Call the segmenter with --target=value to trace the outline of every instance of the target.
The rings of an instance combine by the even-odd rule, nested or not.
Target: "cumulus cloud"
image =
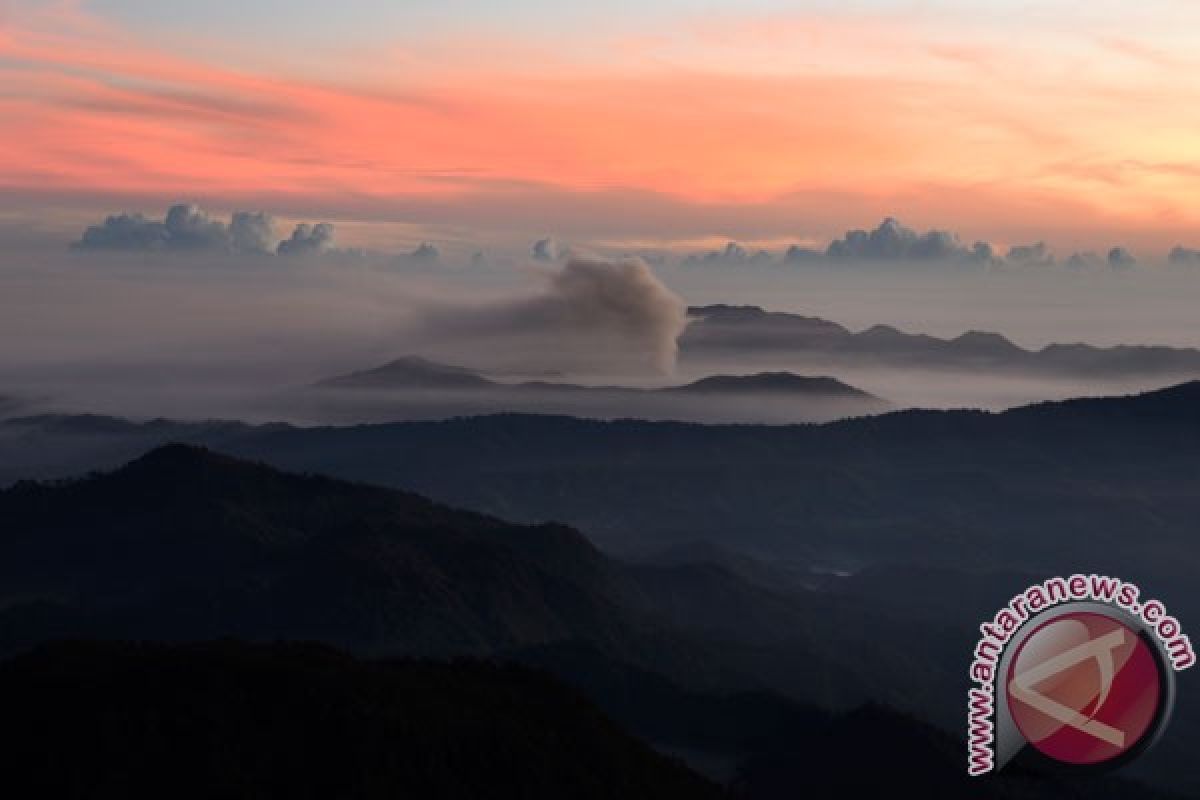
[[[1056,259],[1045,242],[1040,241],[1033,244],[1019,245],[1014,245],[1010,247],[1005,257],[1006,262],[1019,266],[1046,267],[1054,265]]]
[[[870,263],[874,261],[902,261],[915,264],[930,264],[975,265],[985,267],[1053,267],[1058,262],[1044,241],[1035,242],[1030,245],[1012,245],[1002,257],[989,242],[979,241],[968,247],[954,234],[946,230],[931,230],[920,233],[902,224],[893,217],[889,217],[873,230],[851,230],[839,239],[834,240],[823,253],[814,248],[795,246],[788,250],[784,260],[791,264],[850,263]],[[1124,247],[1114,247],[1104,255],[1088,252],[1075,253],[1062,264],[1067,270],[1082,271],[1108,266],[1113,270],[1128,270],[1138,265],[1138,259]]]
[[[954,232],[936,229],[922,232],[906,227],[894,217],[888,217],[873,230],[853,229],[831,242],[824,251],[801,245],[789,247],[783,261],[795,265],[903,262],[917,264],[977,265],[990,266],[999,263],[992,246],[986,242],[977,242],[968,248]]]
[[[440,258],[440,252],[437,247],[431,244],[423,242],[410,253],[410,258],[417,261],[424,262],[437,262]]]
[[[1200,266],[1200,250],[1179,246],[1175,246],[1170,252],[1168,256],[1169,263],[1173,265]]]
[[[785,262],[799,264],[804,264],[819,263],[825,261],[825,254],[823,251],[808,247],[804,247],[799,245],[792,245],[787,250],[784,257]]]
[[[1095,272],[1107,269],[1115,271],[1122,271],[1134,268],[1138,263],[1137,259],[1124,247],[1113,247],[1104,255],[1091,251],[1082,251],[1073,253],[1062,265],[1068,270],[1075,272]]]
[[[259,254],[268,254],[274,251],[276,240],[275,223],[271,216],[262,212],[237,211],[233,214],[229,228],[231,245],[236,252]]]
[[[420,273],[428,272],[441,265],[441,253],[438,247],[428,242],[422,242],[412,250],[398,255],[391,259],[390,265],[405,272]],[[482,254],[477,254],[482,261]]]
[[[179,204],[171,207],[166,216],[164,226],[166,231],[168,245],[177,249],[194,250],[224,249],[228,247],[230,239],[228,230],[225,224],[212,218],[197,206],[188,204]]]
[[[278,244],[277,253],[284,256],[300,256],[321,254],[332,249],[334,238],[334,226],[329,223],[319,223],[312,225],[305,223],[299,223],[294,229],[290,238],[282,241]]]
[[[852,230],[830,244],[825,251],[798,245],[788,248],[783,262],[797,265],[900,261],[916,263],[941,263],[1002,269],[1006,267],[1051,269],[1060,264],[1046,242],[1012,245],[1002,256],[993,245],[985,241],[977,241],[968,248],[962,244],[958,236],[947,231],[933,230],[923,233],[907,228],[893,218],[888,218],[873,231]],[[1092,270],[1105,267],[1118,271],[1135,268],[1139,262],[1129,250],[1123,247],[1114,247],[1104,255],[1089,251],[1076,252],[1060,263],[1063,268],[1073,271]],[[1170,256],[1171,263],[1200,263],[1200,252],[1177,246]]]
[[[1132,268],[1137,266],[1137,260],[1125,247],[1114,247],[1109,252],[1107,256],[1107,262],[1110,267],[1117,270],[1123,270]]]
[[[559,257],[559,246],[555,239],[551,237],[546,237],[535,242],[532,248],[532,257],[536,260],[548,262],[556,261]]]
[[[979,241],[972,246],[971,255],[972,260],[979,263],[990,264],[998,263],[999,260],[996,255],[994,247],[988,242]]]
[[[165,225],[161,222],[148,219],[141,214],[121,214],[108,216],[101,225],[89,226],[82,235],[81,239],[73,244],[73,248],[80,250],[146,250],[164,246],[166,237]]]
[[[1103,266],[1105,262],[1097,253],[1090,251],[1074,252],[1066,261],[1065,265],[1067,269],[1074,271],[1088,271],[1095,270]]]
[[[825,252],[830,259],[871,261],[884,260],[933,261],[964,258],[972,254],[961,243],[956,235],[947,231],[935,230],[920,233],[903,225],[897,219],[888,217],[873,231],[857,230],[848,231],[843,238],[833,241]]]
[[[214,218],[194,204],[177,204],[170,207],[162,220],[151,219],[139,214],[124,214],[109,216],[101,225],[89,226],[72,248],[84,251],[150,251],[213,252],[259,254],[271,252],[274,238],[274,222],[266,213],[240,211],[233,214],[229,224]]]
[[[464,346],[491,363],[540,371],[607,374],[671,371],[676,358],[676,341],[686,324],[686,303],[659,280],[645,262],[637,258],[614,260],[574,258],[548,277],[544,290],[534,296],[500,301],[484,306],[442,309],[426,316],[417,335],[425,337],[427,348],[439,348],[444,352],[462,352]]]
[[[782,264],[802,266],[817,265],[877,264],[894,262],[916,264],[944,264],[957,267],[975,265],[989,267],[1001,263],[991,244],[980,241],[966,247],[955,233],[943,230],[916,231],[889,217],[873,230],[851,229],[823,249],[798,244],[790,246],[780,258],[765,250],[751,251],[736,242],[729,242],[723,249],[689,256],[682,261],[685,266],[704,265],[735,266],[743,265]]]
[[[707,265],[729,266],[756,265],[766,264],[772,262],[772,256],[767,250],[759,250],[752,253],[739,243],[731,241],[727,243],[723,249],[700,254],[693,254],[684,259],[684,264],[688,266]]]

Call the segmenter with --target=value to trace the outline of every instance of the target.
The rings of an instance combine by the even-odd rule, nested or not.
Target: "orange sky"
[[[1123,244],[1164,250],[1181,241],[1200,241],[1200,83],[1193,79],[1200,58],[1184,48],[1120,36],[1118,31],[1012,36],[888,14],[686,18],[661,31],[606,31],[604,42],[523,45],[521,37],[445,31],[434,40],[365,48],[358,58],[337,48],[313,55],[256,50],[246,43],[179,45],[187,33],[158,38],[61,2],[44,9],[18,3],[0,21],[0,201],[9,212],[158,210],[164,199],[200,200],[217,209],[247,206],[339,219],[479,229],[558,231],[604,241],[722,237],[819,241],[894,213],[915,226],[950,228],[970,239],[1058,238],[1071,247]]]

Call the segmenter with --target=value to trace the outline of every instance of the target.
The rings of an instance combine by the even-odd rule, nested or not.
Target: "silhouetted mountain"
[[[250,646],[229,642],[186,646],[76,643],[46,647],[0,665],[0,762],[6,784],[33,798],[399,798],[613,798],[617,797],[718,798],[719,788],[624,733],[575,692],[539,672],[481,663],[362,662],[314,645]]]
[[[688,309],[693,320],[679,340],[681,358],[686,360],[714,356],[762,356],[784,354],[794,362],[823,365],[893,366],[907,368],[950,369],[978,369],[1072,376],[1161,376],[1174,379],[1200,377],[1200,350],[1157,346],[1094,347],[1084,344],[1052,344],[1036,351],[1023,349],[997,333],[972,331],[951,339],[902,332],[890,326],[878,325],[857,333],[830,321],[780,312],[769,312],[755,306],[710,305]]]
[[[0,640],[1,653],[57,636],[103,636],[184,639],[233,636],[262,640],[313,639],[368,653],[435,655],[485,654],[552,642],[579,641],[709,686],[752,683],[764,641],[786,639],[792,653],[788,682],[798,687],[810,679],[825,689],[823,700],[861,698],[865,689],[856,672],[809,648],[812,642],[797,633],[802,609],[722,569],[705,566],[632,566],[605,557],[575,531],[557,524],[522,526],[441,506],[412,494],[317,477],[292,475],[183,444],[163,446],[112,473],[56,484],[20,483],[0,495]]]
[[[379,367],[321,380],[316,386],[332,388],[414,389],[471,389],[492,387],[498,385],[474,371],[466,368],[431,361],[418,356],[406,356],[392,361]]]
[[[104,418],[41,417],[0,422],[0,478],[63,476],[116,463],[166,440],[192,441],[284,467],[409,488],[444,502],[525,522],[556,518],[581,529],[603,547],[642,553],[702,539],[747,554],[845,570],[895,559],[1026,572],[1069,563],[1105,569],[1108,557],[1128,558],[1127,566],[1172,571],[1182,563],[1141,547],[1148,539],[1168,547],[1189,541],[1200,503],[1191,481],[1200,451],[1200,381],[1141,395],[1040,404],[997,414],[963,411],[908,411],[817,426],[711,426],[518,415],[335,428],[253,427],[211,423],[132,423]]]
[[[790,394],[806,396],[876,400],[872,395],[827,376],[810,377],[784,372],[772,372],[747,375],[714,375],[683,385],[649,389],[621,386],[595,386],[540,380],[515,383],[501,383],[487,378],[477,371],[438,363],[416,356],[407,356],[376,368],[334,377],[320,381],[315,386],[326,388],[375,389],[399,390],[406,389],[454,389],[528,392],[532,391],[605,394],[628,393],[635,396],[664,392],[681,392],[701,394]]]
[[[49,476],[104,465],[135,444],[140,450],[163,438],[218,442],[223,450],[288,467],[413,488],[446,502],[525,521],[557,519],[576,526],[605,548],[646,554],[705,540],[717,546],[701,559],[690,555],[618,571],[612,602],[631,614],[711,647],[688,650],[674,641],[650,654],[641,639],[624,653],[647,652],[643,666],[681,677],[689,665],[723,672],[708,684],[770,687],[834,707],[873,697],[957,727],[962,719],[963,659],[978,635],[977,624],[1031,580],[1076,571],[1116,574],[1138,580],[1183,620],[1200,617],[1193,585],[1200,563],[1193,538],[1200,500],[1195,488],[1200,452],[1200,382],[1146,394],[1035,405],[1000,414],[976,412],[904,412],[819,426],[709,426],[510,415],[439,422],[310,429],[39,418],[0,423],[0,469],[14,473],[28,462]],[[1200,736],[1200,697],[1181,691],[1170,734],[1133,768],[1153,777],[1176,776],[1179,786],[1200,787],[1187,744]],[[763,579],[720,551],[800,572],[789,597],[785,574]],[[61,611],[42,602],[28,610],[53,631],[71,630]],[[0,615],[0,629],[28,630],[29,624],[10,609]]]
[[[787,372],[765,372],[746,375],[714,375],[681,385],[655,388],[638,388],[615,386],[594,386],[536,381],[517,384],[511,388],[530,390],[606,393],[630,393],[634,395],[686,393],[686,394],[769,395],[846,399],[873,401],[877,404],[875,410],[882,410],[884,402],[868,393],[828,376],[802,376]]]
[[[580,535],[560,525],[516,526],[476,514],[452,510],[407,493],[283,473],[188,446],[163,446],[115,472],[60,485],[21,484],[1,493],[0,580],[11,619],[13,600],[50,602],[76,612],[85,630],[136,636],[187,637],[219,635],[313,638],[374,652],[465,653],[567,637],[602,641],[617,634],[605,559]]]
[[[786,372],[769,372],[741,376],[719,375],[701,379],[691,383],[665,390],[683,392],[702,393],[793,394],[803,396],[845,397],[865,399],[877,399],[868,393],[830,377],[822,376],[817,377],[801,376]]]
[[[715,758],[728,770],[775,752],[753,728],[775,724],[753,690],[770,689],[828,708],[843,708],[873,697],[957,725],[962,713],[963,660],[981,621],[1023,578],[977,580],[978,565],[965,555],[988,546],[995,506],[976,523],[927,540],[921,558],[941,565],[943,573],[899,570],[915,557],[890,540],[885,515],[873,530],[846,528],[842,538],[881,565],[813,592],[754,584],[753,575],[726,567],[718,549],[710,559],[628,566],[604,556],[571,530],[557,525],[521,526],[437,505],[414,495],[322,478],[290,475],[190,447],[163,447],[113,473],[55,485],[23,483],[0,494],[0,642],[16,646],[62,636],[192,638],[233,635],[257,639],[314,638],[368,653],[508,654],[554,670],[642,736],[701,765]],[[520,417],[342,430],[220,428],[228,444],[271,443],[277,456],[310,458],[356,444],[354,455],[330,462],[344,469],[421,464],[420,474],[438,476],[456,458],[460,476],[479,469],[531,470],[547,483],[538,494],[496,496],[550,501],[561,485],[577,500],[605,499],[615,476],[629,473],[619,490],[660,514],[658,489],[675,495],[665,507],[679,514],[687,502],[716,515],[732,498],[745,522],[730,527],[725,546],[809,553],[803,527],[791,539],[760,523],[764,507],[786,505],[783,481],[754,497],[747,482],[728,495],[714,494],[707,477],[715,466],[764,483],[774,468],[805,481],[816,449],[832,473],[817,493],[806,493],[809,510],[836,491],[829,509],[863,495],[874,482],[846,472],[849,456],[869,456],[871,470],[892,461],[893,480],[910,469],[901,502],[942,498],[938,491],[914,489],[931,468],[926,458],[900,460],[916,441],[952,468],[955,454],[981,452],[948,442],[945,431],[1004,442],[1022,433],[1041,446],[1057,430],[1074,443],[1118,419],[1131,426],[1118,437],[1155,451],[1149,436],[1189,442],[1182,415],[1195,386],[1141,398],[1038,407],[1007,415],[903,414],[824,428],[714,428]],[[1067,568],[1029,566],[1034,574],[1090,568],[1112,557],[1137,576],[1164,551],[1159,530],[1125,545],[1094,516],[1085,540],[1067,529],[1057,541],[1010,526],[994,546],[1007,548],[1009,561],[1036,564],[1039,547],[1072,554]],[[1171,735],[1137,765],[1150,777],[1196,785],[1186,746],[1197,727],[1196,699],[1181,695]],[[1155,591],[1186,619],[1186,588],[1196,565],[1182,548],[1154,571]],[[679,726],[633,713],[656,703],[694,720],[704,734],[684,735]],[[961,504],[979,502],[968,481],[957,481],[937,514],[961,513]],[[1111,515],[1078,468],[1064,479]],[[630,693],[623,701],[599,690],[621,676]],[[656,701],[643,680],[650,671],[667,676]],[[769,759],[757,774],[760,787],[777,786]],[[566,458],[587,458],[592,470],[578,475]],[[471,425],[473,458],[455,435]],[[721,740],[720,716],[738,721]],[[573,648],[603,656],[564,657]],[[1135,494],[1139,507],[1149,487],[1144,481]],[[1178,512],[1155,506],[1159,520]],[[850,479],[855,493],[837,487]]]
[[[1181,385],[1124,397],[1079,398],[1052,403],[1039,403],[1012,410],[1005,415],[1014,419],[1039,419],[1068,423],[1073,421],[1087,425],[1101,422],[1181,426],[1182,431],[1189,434],[1200,424],[1200,381],[1193,381]]]

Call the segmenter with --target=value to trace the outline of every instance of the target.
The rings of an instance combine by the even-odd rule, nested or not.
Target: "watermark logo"
[[[1119,579],[1094,575],[1074,575],[1068,578],[1053,578],[1027,588],[983,625],[970,668],[973,685],[968,694],[968,773],[977,776],[998,770],[1024,752],[1068,769],[1111,768],[1138,756],[1154,743],[1166,727],[1174,700],[1174,674],[1196,663],[1191,644],[1178,622],[1158,600],[1141,601],[1141,588]]]

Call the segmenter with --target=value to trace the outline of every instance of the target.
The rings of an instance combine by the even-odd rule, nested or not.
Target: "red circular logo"
[[[1159,661],[1145,640],[1118,619],[1096,612],[1075,612],[1060,615],[1038,627],[1022,642],[1011,663],[1007,678],[1007,700],[1012,719],[1026,740],[1044,755],[1067,764],[1092,765],[1112,760],[1132,750],[1153,732],[1163,698]]]

